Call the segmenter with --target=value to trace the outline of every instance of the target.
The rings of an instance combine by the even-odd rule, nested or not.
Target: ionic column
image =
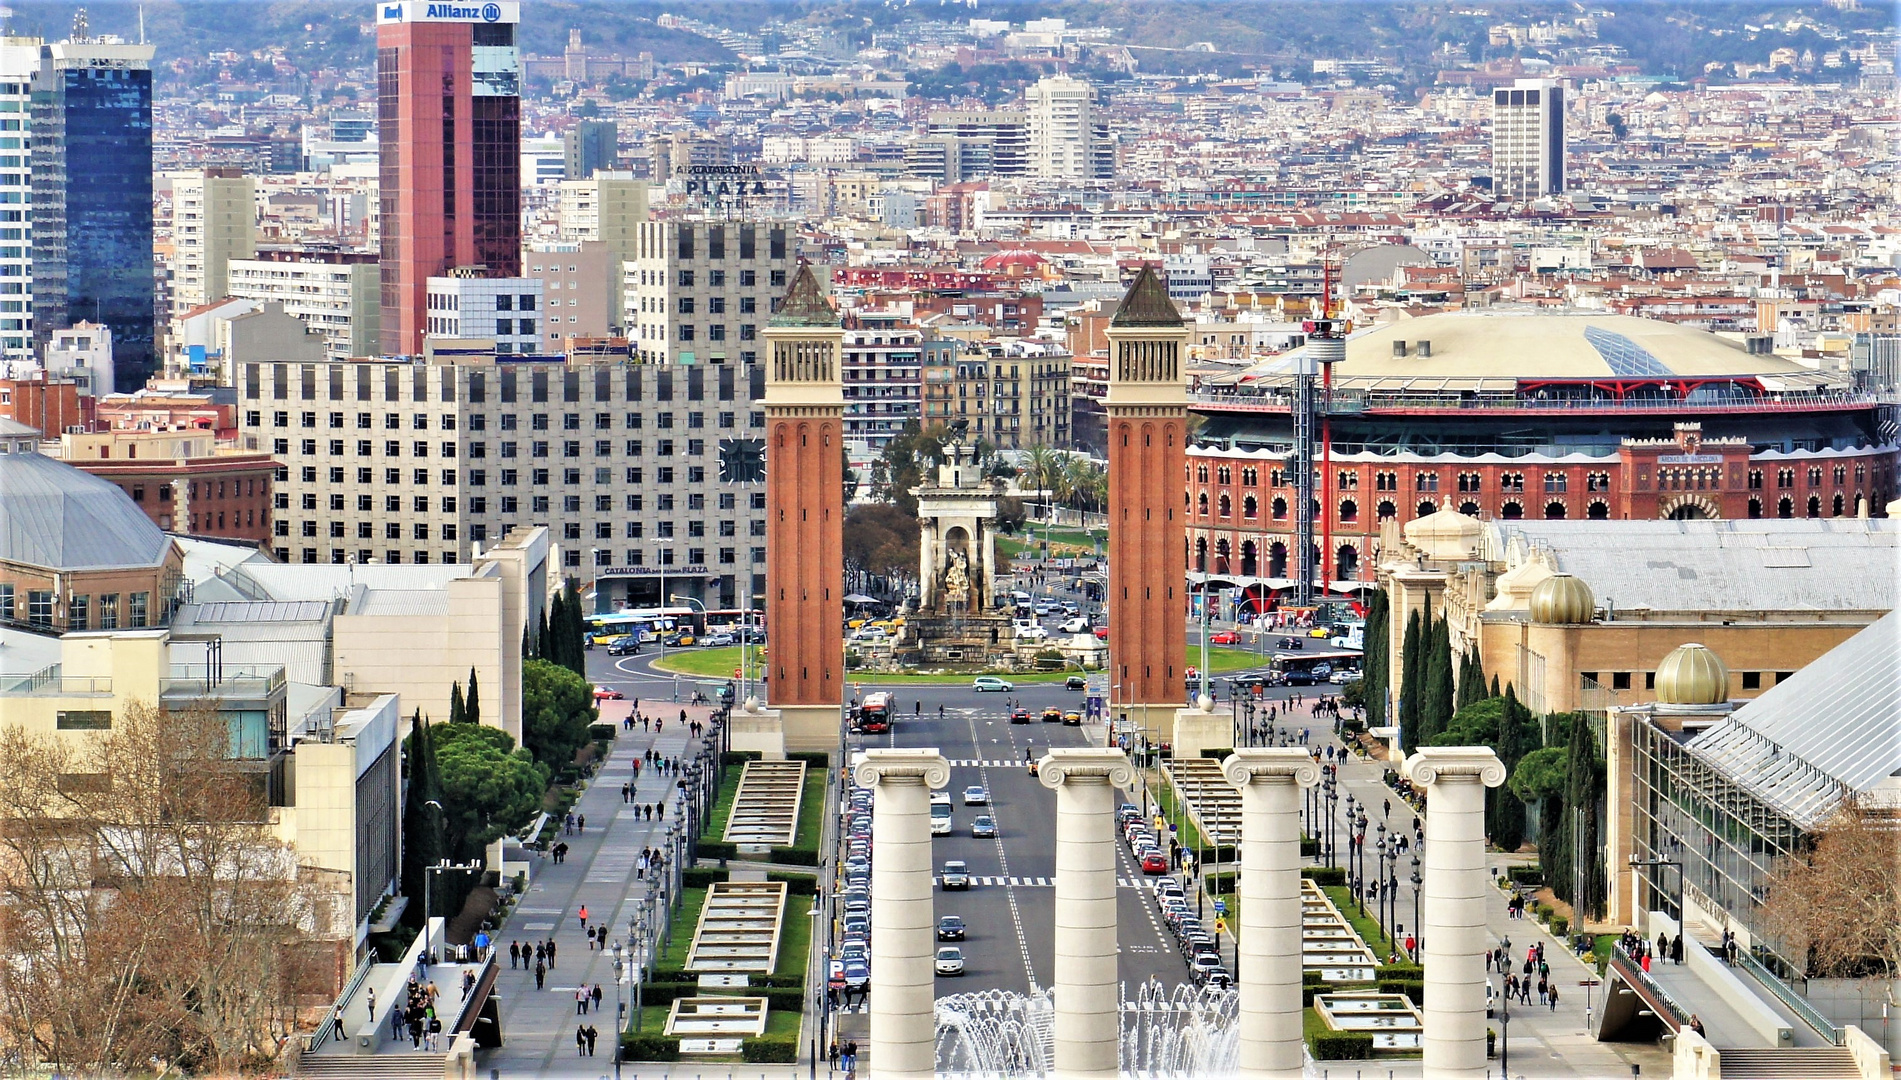
[[[1239,896],[1239,1067],[1242,1077],[1300,1078],[1303,1069],[1302,1004],[1302,907],[1300,895],[1299,816],[1302,789],[1319,783],[1320,768],[1306,750],[1294,747],[1237,749],[1223,762],[1224,777],[1241,792],[1242,808]]]
[[[944,787],[950,780],[950,764],[934,749],[868,749],[855,757],[852,776],[859,786],[874,789],[871,916],[870,1069],[875,1076],[930,1077],[935,1067],[934,988],[934,913],[929,801],[931,789]]]
[[[1424,989],[1424,1074],[1427,1080],[1483,1076],[1485,1069],[1485,954],[1490,945],[1485,923],[1488,886],[1485,860],[1484,791],[1506,781],[1506,769],[1489,747],[1421,747],[1403,763],[1404,775],[1427,796],[1422,898]]]
[[[1123,752],[1109,748],[1053,748],[1039,763],[1039,781],[1057,791],[1054,960],[1054,1069],[1057,1077],[1114,1077],[1118,1072],[1119,1014],[1117,970],[1116,861],[1114,818],[1119,786],[1131,785],[1135,774]]]

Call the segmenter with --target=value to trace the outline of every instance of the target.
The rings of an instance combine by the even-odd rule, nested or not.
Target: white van
[[[952,814],[953,808],[946,795],[946,801],[942,802],[933,801],[930,807],[930,830],[932,835],[948,835],[952,832],[953,826]]]

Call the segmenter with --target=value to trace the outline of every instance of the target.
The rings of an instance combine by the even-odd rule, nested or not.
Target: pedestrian
[[[1672,940],[1670,952],[1670,956],[1673,964],[1682,964],[1684,952],[1683,943],[1683,937],[1680,932]]]
[[[632,785],[629,783],[622,783],[621,790],[623,804],[631,803]]]
[[[538,959],[534,968],[534,974],[537,991],[545,989],[545,978],[547,969],[544,963]]]
[[[1688,1026],[1700,1037],[1707,1037],[1704,1024],[1696,1014],[1692,1014],[1689,1019]]]
[[[580,814],[577,818],[577,832],[584,833],[585,830],[586,820],[585,814]]]
[[[409,1018],[408,1025],[409,1033],[412,1043],[412,1049],[421,1049],[424,1030],[422,1010],[418,1009],[413,1011]]]
[[[432,1052],[438,1050],[442,1027],[440,1016],[436,1014],[432,1006],[428,1011],[425,1045],[426,1049]]]
[[[333,1011],[333,1025],[332,1037],[340,1042],[346,1038],[342,1006],[337,1006]]]
[[[512,940],[510,947],[511,969],[518,968],[521,960],[521,947],[518,940]]]
[[[1656,945],[1656,952],[1661,957],[1668,957],[1670,954],[1670,940],[1669,935],[1665,932],[1660,932]]]
[[[1555,981],[1550,984],[1548,991],[1548,1003],[1550,1011],[1554,1013],[1558,1005],[1559,999],[1559,987]]]
[[[375,987],[367,987],[367,1007],[368,1015],[366,1021],[366,1027],[372,1029],[375,1022],[376,1004]]]
[[[590,992],[591,1005],[593,1010],[598,1012],[604,995],[601,985],[595,982]]]
[[[827,1054],[828,1066],[832,1068],[836,1068],[839,1062],[840,1054],[840,1048],[835,1036],[830,1044]]]
[[[581,927],[586,931],[589,915],[587,905],[583,902],[578,911],[578,915]]]
[[[577,989],[575,993],[575,1015],[579,1016],[586,1015],[588,1009],[589,999],[588,995],[585,989]]]
[[[1646,974],[1650,972],[1651,968],[1651,957],[1650,953],[1646,951],[1641,959],[1641,968]]]
[[[914,699],[914,717],[921,716],[921,699]]]
[[[577,1024],[575,1035],[575,1040],[577,1048],[577,1056],[586,1056],[586,1037],[584,1025]]]
[[[664,820],[665,810],[664,800],[655,804],[656,814],[656,818],[660,820]]]
[[[557,946],[555,940],[551,938],[546,941],[546,951],[549,969],[553,969],[557,966],[556,962]]]
[[[1540,1004],[1545,1004],[1548,998],[1549,988],[1548,980],[1542,977],[1537,982],[1537,990]]]
[[[591,1057],[595,1055],[595,1048],[598,1035],[598,1030],[590,1023],[585,1030],[586,1050],[587,1056]]]

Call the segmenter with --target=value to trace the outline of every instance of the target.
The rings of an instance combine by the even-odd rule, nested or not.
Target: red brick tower
[[[1181,497],[1185,466],[1187,401],[1181,362],[1189,334],[1156,269],[1143,266],[1104,331],[1109,343],[1110,367],[1107,401],[1109,508],[1109,593],[1110,703],[1115,717],[1129,716],[1157,739],[1185,700],[1185,533]],[[1151,706],[1168,710],[1150,720]]]
[[[843,499],[841,323],[809,265],[801,265],[765,332],[769,359],[766,379],[767,447],[767,611],[769,636],[769,705],[781,715],[786,749],[826,749],[835,745],[844,695],[842,539]]]

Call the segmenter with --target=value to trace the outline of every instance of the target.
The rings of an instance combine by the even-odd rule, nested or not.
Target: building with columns
[[[786,749],[824,749],[834,744],[844,698],[842,529],[843,515],[843,393],[840,367],[845,331],[810,265],[801,263],[766,330],[765,406],[767,430],[766,612],[773,633],[769,669],[771,704],[780,714]]]
[[[1188,332],[1155,267],[1143,266],[1120,303],[1105,333],[1109,343],[1110,371],[1106,410],[1108,436],[1110,705],[1117,715],[1136,720],[1158,739],[1163,716],[1149,716],[1150,707],[1166,706],[1169,714],[1185,701],[1185,622],[1184,529],[1176,501],[1167,493],[1184,469],[1187,434],[1187,398],[1181,363]]]

